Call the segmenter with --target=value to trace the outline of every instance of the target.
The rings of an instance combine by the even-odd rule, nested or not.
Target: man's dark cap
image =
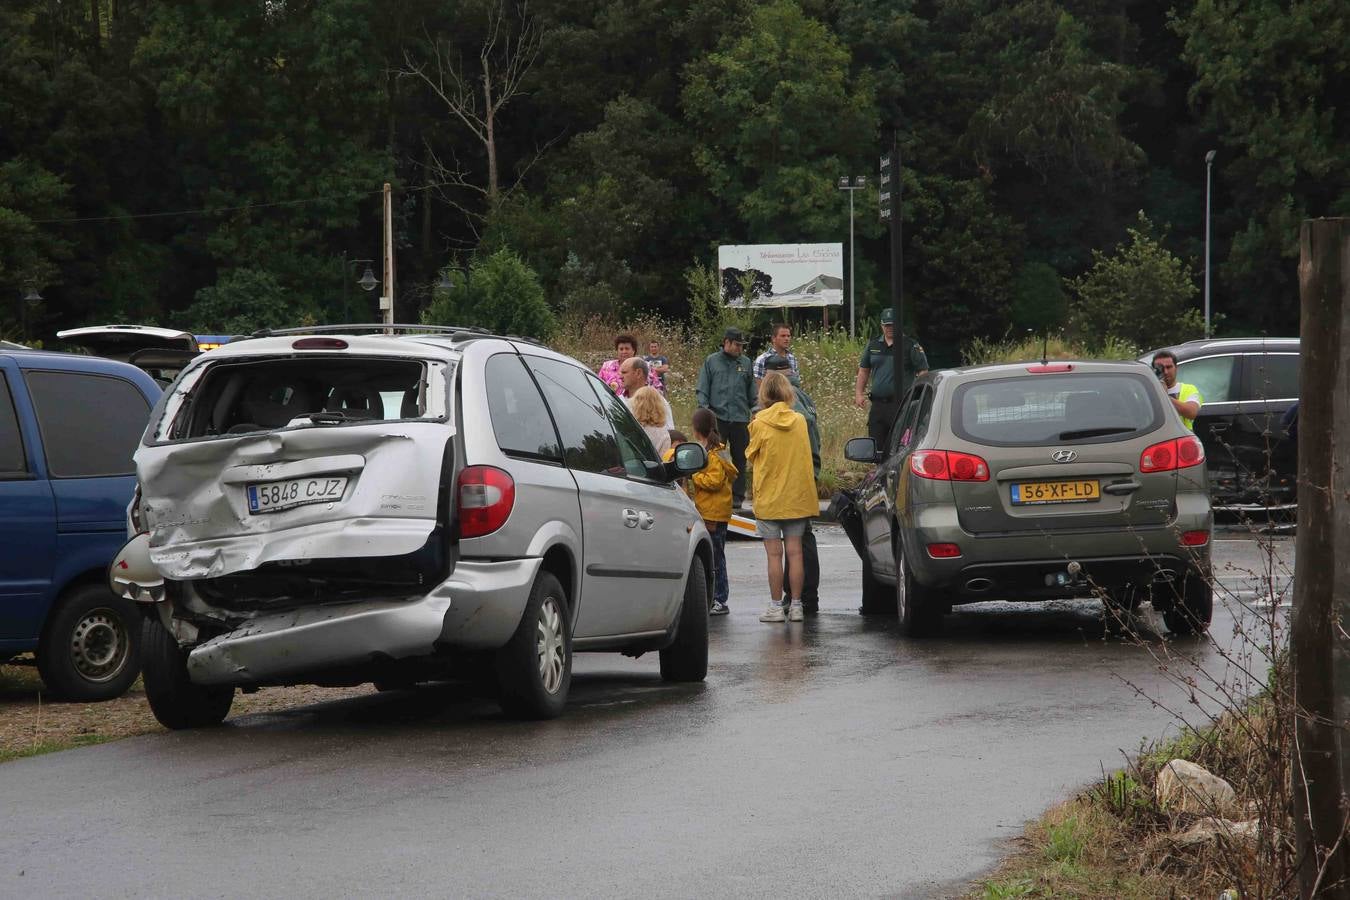
[[[791,362],[786,358],[775,354],[768,357],[764,362],[764,368],[767,370],[791,370]]]
[[[745,336],[743,331],[737,327],[732,326],[727,328],[724,333],[724,341],[729,340],[741,342],[745,342]]]
[[[894,311],[892,307],[887,307],[882,310],[880,320],[883,325],[893,324],[894,320]]]

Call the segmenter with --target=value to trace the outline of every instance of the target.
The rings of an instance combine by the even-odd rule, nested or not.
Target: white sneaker
[[[785,616],[781,602],[775,602],[771,601],[766,607],[764,611],[759,618],[760,622],[771,623],[781,623],[785,621]]]
[[[729,607],[724,603],[718,602],[714,602],[709,612],[709,616],[721,616],[729,614]]]
[[[789,608],[787,616],[787,621],[794,622],[799,622],[804,620],[804,613],[801,601],[793,601]]]

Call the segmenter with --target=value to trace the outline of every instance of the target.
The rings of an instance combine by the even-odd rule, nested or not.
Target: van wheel
[[[903,549],[897,535],[895,543],[896,571],[895,604],[899,619],[901,633],[913,638],[923,638],[937,635],[941,632],[947,605],[938,593],[917,583],[905,560]]]
[[[44,631],[37,654],[38,672],[55,698],[70,701],[106,701],[122,695],[136,679],[140,665],[140,615],[133,602],[114,594],[102,585],[91,584],[72,589],[60,600]]]
[[[1207,630],[1212,618],[1213,596],[1213,585],[1204,573],[1196,571],[1187,571],[1181,593],[1163,613],[1163,619],[1169,631],[1174,635],[1183,636],[1201,633]]]
[[[499,691],[499,701],[504,711],[512,717],[528,719],[553,719],[563,712],[570,687],[572,659],[571,628],[565,594],[557,578],[547,571],[541,571],[535,579],[522,619],[511,639],[495,655],[494,664]]]
[[[172,636],[157,619],[147,618],[142,623],[143,672],[146,697],[156,719],[167,728],[177,730],[220,725],[229,713],[234,695],[233,686],[199,685],[191,682],[186,666],[186,656]]]
[[[859,613],[866,616],[875,615],[895,615],[897,611],[894,590],[891,586],[880,581],[874,576],[870,560],[865,558],[862,561],[862,595]]]
[[[671,645],[659,652],[661,677],[671,682],[701,682],[706,678],[708,659],[708,591],[704,563],[700,557],[694,556],[687,580],[675,638]]]

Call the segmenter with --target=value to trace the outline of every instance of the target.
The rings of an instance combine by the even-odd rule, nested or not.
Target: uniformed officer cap
[[[886,307],[882,310],[880,320],[882,325],[892,325],[894,321],[894,311],[892,307]]]
[[[743,331],[737,327],[733,326],[727,328],[724,333],[724,341],[728,340],[740,342],[745,342],[745,336]]]
[[[764,362],[764,368],[767,370],[791,370],[791,361],[785,357],[774,354],[768,357]]]

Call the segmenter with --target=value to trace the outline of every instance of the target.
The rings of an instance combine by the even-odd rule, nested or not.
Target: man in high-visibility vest
[[[1177,381],[1177,367],[1175,354],[1168,350],[1160,350],[1153,355],[1152,362],[1153,368],[1163,382],[1170,401],[1187,428],[1193,429],[1193,423],[1203,404],[1203,397],[1194,385]]]

